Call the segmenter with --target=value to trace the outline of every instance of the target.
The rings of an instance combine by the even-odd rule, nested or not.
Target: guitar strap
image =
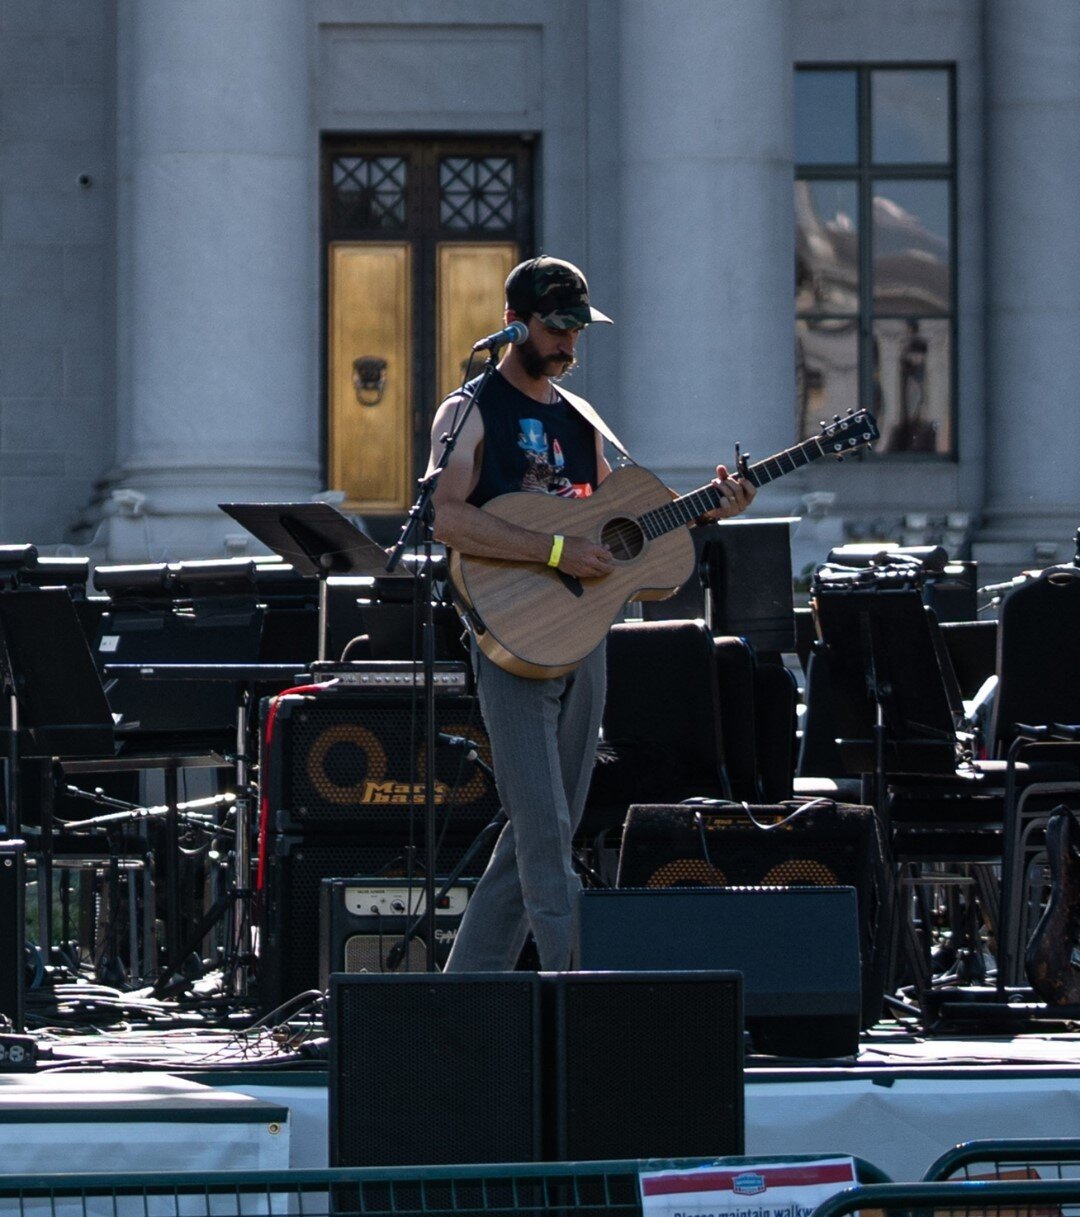
[[[618,438],[593,407],[583,398],[560,386],[553,386],[557,394],[561,397],[571,406],[606,439],[610,442],[615,449],[630,463],[636,463]]]

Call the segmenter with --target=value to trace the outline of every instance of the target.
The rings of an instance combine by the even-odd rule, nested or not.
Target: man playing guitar
[[[482,510],[495,496],[526,490],[572,498],[589,497],[612,470],[604,456],[602,435],[554,384],[574,366],[576,345],[586,324],[611,320],[590,305],[586,279],[579,269],[564,260],[543,256],[519,264],[506,279],[506,322],[524,322],[528,335],[507,349],[467,417],[434,495],[435,536],[457,554],[550,568],[573,580],[602,580],[612,573],[616,561],[609,546],[594,538],[536,531]],[[445,969],[459,972],[513,970],[530,930],[544,971],[567,970],[571,961],[579,884],[572,865],[572,838],[581,817],[590,783],[605,696],[605,646],[602,641],[569,671],[546,679],[513,674],[474,647],[478,692],[492,751],[498,792],[508,820],[467,908]],[[755,486],[721,466],[715,470],[719,504],[702,519],[730,519],[749,507]],[[443,455],[444,440],[467,401],[460,393],[441,403],[433,423],[431,469]]]

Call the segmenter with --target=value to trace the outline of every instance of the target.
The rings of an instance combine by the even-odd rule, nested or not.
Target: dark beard
[[[547,377],[553,380],[559,380],[575,367],[577,362],[574,357],[567,361],[556,356],[542,356],[538,351],[531,337],[519,345],[518,352],[523,368],[527,375],[533,378]]]

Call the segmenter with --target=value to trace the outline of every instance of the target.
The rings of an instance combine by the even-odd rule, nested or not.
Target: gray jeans
[[[468,904],[445,970],[460,972],[512,971],[531,929],[543,971],[565,971],[571,966],[580,884],[572,868],[571,841],[582,815],[592,773],[606,690],[606,643],[599,645],[571,674],[546,681],[511,676],[481,654],[475,656],[479,698],[492,750],[498,795],[509,818]]]

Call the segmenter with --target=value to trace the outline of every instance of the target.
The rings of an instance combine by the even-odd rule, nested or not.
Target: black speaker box
[[[862,977],[862,1026],[871,1026],[881,1018],[890,944],[889,912],[891,906],[887,847],[877,819],[871,807],[818,800],[793,800],[773,805],[741,805],[708,802],[630,806],[624,827],[616,884],[620,888],[755,887],[790,887],[841,886],[854,888],[857,896],[857,928]]]
[[[321,880],[319,930],[320,988],[328,987],[330,973],[426,971],[427,952],[426,921],[421,921],[426,905],[424,880],[357,878],[329,878]],[[455,882],[435,904],[434,959],[440,970],[446,963],[474,883],[470,880]],[[419,926],[406,945],[403,935],[419,920]],[[442,890],[446,880],[436,879],[436,894]]]
[[[274,831],[337,831],[362,829],[386,835],[403,834],[424,821],[426,750],[422,691],[405,687],[398,691],[345,689],[306,695],[289,695],[262,703],[260,787]],[[468,759],[466,748],[438,743],[435,758],[435,799],[440,832],[472,836],[491,820],[500,805],[492,783],[483,770]],[[490,765],[492,755],[476,698],[436,690],[436,730],[442,734],[475,741],[479,756]]]
[[[554,1111],[546,1123],[555,1140],[546,1147],[547,1158],[556,1162],[735,1155],[744,1153],[743,1028],[741,977],[734,972],[695,971],[545,973],[543,990],[546,1039],[550,1065],[544,1075],[554,1080]]]
[[[706,620],[713,634],[742,636],[759,651],[793,652],[795,648],[795,620],[789,519],[770,520],[733,520],[719,525],[704,549],[701,562],[706,595]]]
[[[259,947],[256,972],[259,1003],[264,1011],[274,1010],[296,994],[320,988],[319,947],[314,937],[319,924],[321,883],[324,879],[356,877],[398,879],[410,876],[407,848],[401,843],[353,835],[321,833],[306,836],[278,834],[266,844],[265,886],[261,894]],[[469,842],[441,846],[437,855],[441,871],[451,872],[469,847]],[[476,879],[486,864],[490,849],[477,851],[468,878]],[[423,840],[417,839],[413,877],[419,875],[424,853]]]
[[[540,979],[533,973],[494,973],[485,975],[435,974],[424,975],[334,974],[330,979],[329,1162],[333,1167],[534,1161],[541,1151]]]
[[[0,1014],[10,1019],[12,1028],[17,1032],[24,1031],[25,963],[25,843],[21,840],[8,839],[0,841],[0,923],[4,927],[0,937]]]
[[[854,1056],[858,1050],[860,1015],[860,980],[855,892],[851,888],[744,888],[645,890],[591,889],[581,893],[578,958],[581,969],[640,970],[730,969],[742,974],[746,1026],[755,1051],[772,1055],[809,1058]]]

